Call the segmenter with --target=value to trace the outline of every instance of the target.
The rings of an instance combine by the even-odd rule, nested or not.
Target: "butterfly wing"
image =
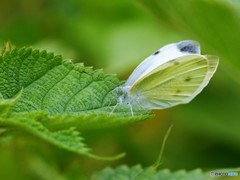
[[[195,41],[191,40],[187,40],[176,43],[169,44],[161,48],[154,53],[148,57],[141,63],[140,63],[130,76],[126,82],[125,85],[126,87],[130,87],[139,79],[152,71],[159,66],[173,59],[183,56],[191,54],[196,54],[200,55],[200,48],[199,44]]]
[[[190,55],[186,55],[167,62],[161,65],[135,82],[130,90],[130,95],[135,98],[140,105],[145,108],[150,109],[162,109],[174,106],[180,104],[184,104],[190,102],[195,96],[201,92],[203,88],[207,85],[212,76],[216,70],[218,63],[218,57],[214,56]]]

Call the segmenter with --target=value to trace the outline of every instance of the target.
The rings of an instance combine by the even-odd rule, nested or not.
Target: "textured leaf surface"
[[[21,96],[12,108],[11,111],[17,113],[22,112],[39,111],[39,110],[48,112],[49,115],[59,115],[66,114],[70,116],[78,117],[80,115],[87,115],[92,118],[95,115],[94,119],[103,117],[105,120],[111,112],[113,107],[116,103],[116,98],[112,90],[120,84],[120,82],[114,75],[106,75],[100,70],[91,70],[93,68],[85,67],[81,64],[74,64],[70,61],[62,60],[61,56],[56,56],[52,53],[48,53],[45,51],[32,50],[31,48],[23,48],[21,49],[15,49],[12,51],[8,52],[2,57],[0,57],[0,91],[4,99],[13,98],[23,88],[23,92]],[[118,108],[113,113],[120,117],[128,116],[132,117],[128,107]],[[144,117],[137,117],[136,121],[147,118],[143,116]],[[137,112],[136,111],[135,115],[142,114]],[[123,122],[121,117],[119,123]],[[76,119],[80,121],[80,117]],[[129,119],[134,119],[134,117]]]
[[[122,83],[115,76],[105,74],[100,70],[94,70],[81,64],[74,64],[70,61],[66,60],[62,60],[61,56],[56,56],[52,53],[48,53],[45,51],[32,50],[31,48],[22,48],[6,52],[0,59],[0,118],[0,125],[7,127],[12,126],[19,130],[23,130],[60,147],[76,153],[81,154],[100,159],[100,157],[93,155],[83,142],[77,130],[94,129],[98,128],[115,127],[144,120],[150,117],[147,113],[144,115],[139,111],[134,114],[137,116],[132,116],[130,110],[126,107],[117,108],[110,116],[113,107],[116,103],[116,98],[113,89]],[[113,159],[122,156],[122,155],[111,158],[104,159]]]
[[[201,172],[203,171],[199,169],[193,170],[188,172],[184,170],[180,170],[175,172],[171,172],[170,170],[166,169],[156,171],[152,168],[147,168],[145,169],[140,166],[129,167],[125,166],[120,166],[115,169],[107,168],[99,172],[92,177],[92,180],[106,180],[104,179],[113,180],[210,180],[214,178],[211,178],[209,172]]]

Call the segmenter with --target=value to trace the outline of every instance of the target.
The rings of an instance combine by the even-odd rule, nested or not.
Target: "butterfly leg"
[[[128,104],[130,108],[132,116],[134,116],[133,109],[131,104]]]
[[[109,115],[110,117],[114,111],[119,104],[118,102],[113,108]]]

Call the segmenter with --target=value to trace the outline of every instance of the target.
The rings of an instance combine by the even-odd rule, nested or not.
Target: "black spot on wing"
[[[184,80],[187,82],[191,81],[191,79],[192,78],[188,77]]]
[[[181,92],[182,91],[178,89],[176,92],[177,94]]]
[[[156,55],[160,53],[160,50],[157,51],[152,55]]]
[[[177,47],[180,51],[181,52],[191,53],[196,54],[200,53],[200,48],[198,44],[196,43],[198,42],[187,40],[185,41],[179,42],[177,45]]]
[[[180,63],[178,61],[174,61],[174,65],[179,65]]]
[[[178,96],[179,93],[181,93],[181,90],[178,89],[178,91],[177,89],[174,95],[175,97]]]

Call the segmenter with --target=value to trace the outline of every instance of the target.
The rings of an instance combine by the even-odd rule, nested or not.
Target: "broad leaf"
[[[45,51],[33,50],[30,48],[23,48],[5,52],[0,58],[0,91],[1,95],[0,100],[0,124],[6,128],[10,126],[19,130],[23,130],[60,147],[77,153],[100,159],[100,157],[91,154],[89,148],[86,148],[77,130],[94,129],[98,128],[115,127],[144,120],[150,117],[146,112],[137,111],[133,113],[137,116],[132,116],[128,107],[118,107],[113,113],[112,110],[116,103],[116,96],[113,90],[122,83],[113,75],[104,74],[101,70],[94,70],[88,67],[84,67],[83,64],[74,64],[68,60],[62,60],[61,56],[56,56],[52,53],[48,53]],[[115,159],[114,158],[104,158],[106,159]]]

